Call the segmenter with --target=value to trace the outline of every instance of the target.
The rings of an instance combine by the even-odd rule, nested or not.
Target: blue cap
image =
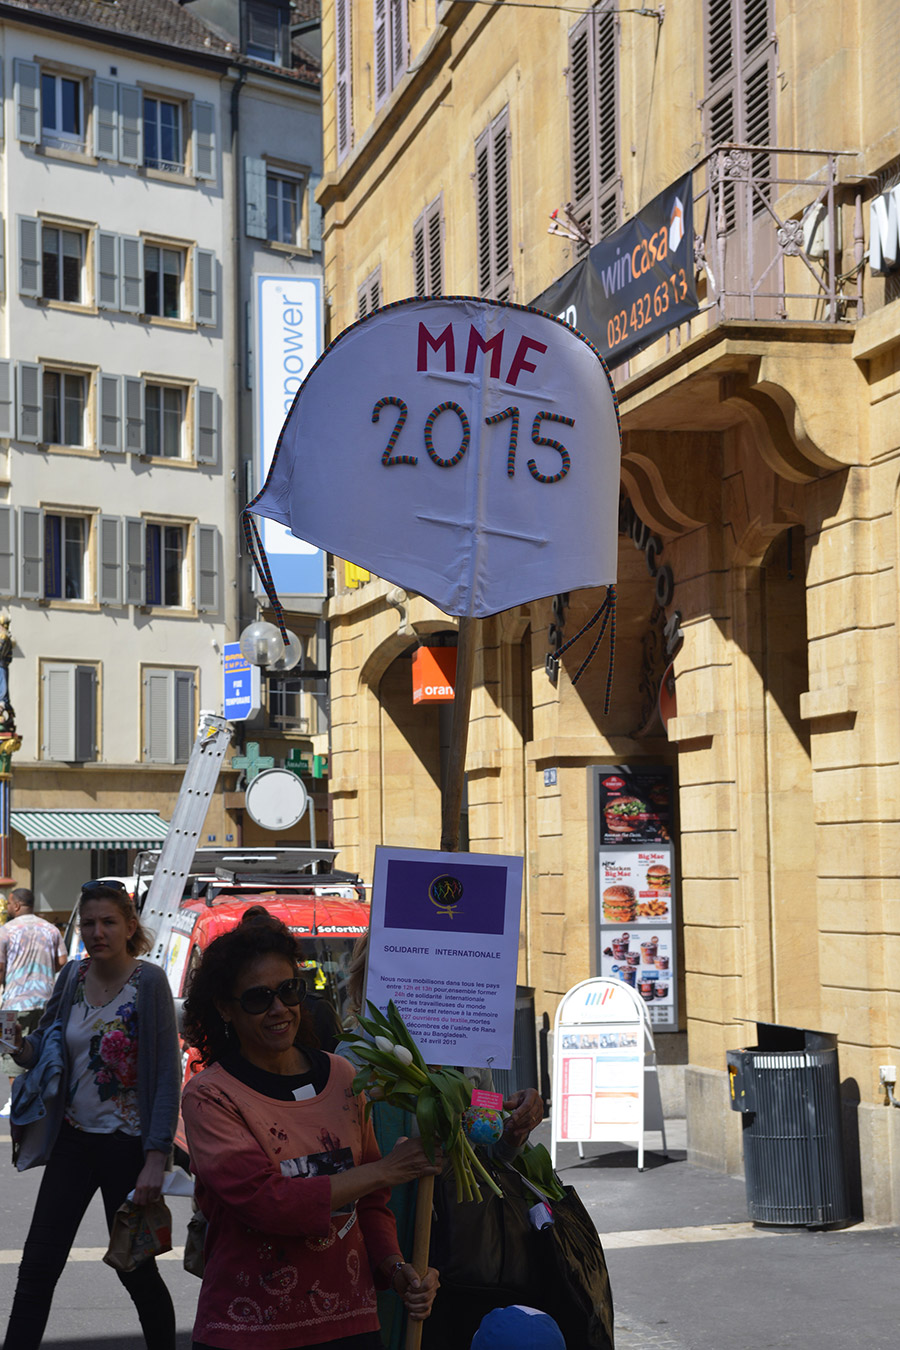
[[[519,1304],[504,1308],[491,1310],[483,1319],[471,1343],[471,1350],[566,1350],[566,1343],[556,1321],[546,1313]]]

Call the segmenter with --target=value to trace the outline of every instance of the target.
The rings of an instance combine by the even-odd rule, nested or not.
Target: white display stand
[[[558,1006],[554,1023],[554,1051],[551,1126],[551,1160],[555,1168],[558,1142],[576,1142],[582,1159],[584,1143],[619,1141],[636,1145],[638,1170],[643,1170],[644,1135],[647,1130],[660,1132],[664,1153],[667,1149],[652,1027],[647,1007],[634,989],[621,980],[598,977],[581,982],[566,993]]]

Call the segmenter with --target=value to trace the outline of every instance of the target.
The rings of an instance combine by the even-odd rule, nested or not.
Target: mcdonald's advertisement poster
[[[379,847],[376,854],[372,893],[366,998],[384,1011],[393,1000],[429,1063],[509,1069],[512,1058],[523,866],[521,857]]]

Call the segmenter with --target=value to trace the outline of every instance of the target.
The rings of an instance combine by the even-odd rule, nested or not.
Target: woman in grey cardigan
[[[53,1142],[24,1249],[4,1350],[39,1350],[54,1290],[91,1197],[100,1188],[108,1223],[131,1190],[138,1205],[157,1199],[172,1146],[179,1105],[180,1057],[172,997],[162,968],[137,959],[151,945],[124,885],[110,881],[85,883],[79,905],[81,933],[88,959],[64,966],[37,1031],[23,1040],[17,1031],[16,1061],[27,1068],[37,1061],[44,1039],[57,1021],[62,1028],[63,1070],[61,1089],[47,1105]],[[130,1273],[117,1273],[135,1304],[148,1350],[175,1350],[175,1319],[170,1295],[152,1258]]]

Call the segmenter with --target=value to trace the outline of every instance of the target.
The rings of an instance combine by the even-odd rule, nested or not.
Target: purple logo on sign
[[[384,928],[399,929],[416,929],[450,934],[457,933],[503,934],[506,900],[507,870],[504,866],[472,864],[455,868],[417,861],[393,860],[388,864]]]

